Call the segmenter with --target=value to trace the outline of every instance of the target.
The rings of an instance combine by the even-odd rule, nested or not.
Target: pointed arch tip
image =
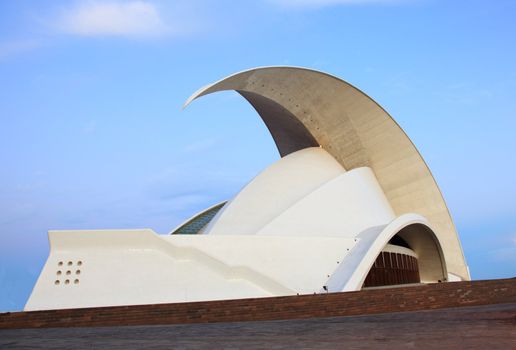
[[[337,77],[327,73],[314,69],[306,67],[298,66],[285,66],[279,65],[277,66],[260,66],[248,69],[243,70],[229,75],[210,84],[204,86],[200,88],[196,91],[186,100],[181,109],[184,110],[188,106],[196,99],[212,92],[218,91],[220,90],[211,91],[207,91],[211,88],[214,87],[223,82],[233,77],[246,73],[267,69],[282,69],[280,68],[288,69],[292,69],[310,71],[327,75],[332,77],[338,79]]]
[[[208,89],[214,85],[215,84],[209,84],[200,88],[191,95],[185,102],[182,107],[182,110],[184,110],[192,101],[205,94]]]

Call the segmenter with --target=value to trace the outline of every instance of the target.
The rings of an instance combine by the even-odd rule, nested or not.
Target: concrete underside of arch
[[[442,252],[441,246],[435,234],[428,225],[428,221],[422,216],[415,214],[405,214],[395,219],[387,225],[372,227],[356,235],[357,243],[352,252],[346,256],[339,267],[327,282],[327,289],[332,292],[343,291],[353,291],[361,289],[369,271],[377,257],[393,236],[398,235],[407,241],[412,249],[418,257],[420,275],[422,283],[433,283],[447,280],[447,267]]]

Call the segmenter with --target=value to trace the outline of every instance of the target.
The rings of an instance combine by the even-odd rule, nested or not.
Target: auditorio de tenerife
[[[250,181],[238,194],[195,215],[167,235],[159,235],[149,229],[113,230],[49,231],[50,254],[25,307],[30,310],[179,302],[354,291],[377,286],[470,280],[469,274],[457,233],[436,181],[416,148],[404,132],[384,109],[359,89],[336,77],[309,69],[290,67],[266,67],[239,72],[201,89],[188,99],[187,104],[204,95],[223,90],[234,90],[249,102],[266,125],[282,157]]]

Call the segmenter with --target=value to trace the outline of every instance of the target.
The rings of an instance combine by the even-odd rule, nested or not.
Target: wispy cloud
[[[516,234],[511,234],[504,242],[504,246],[488,251],[488,254],[494,259],[498,261],[513,263],[516,263]]]
[[[210,165],[197,162],[186,162],[182,164],[176,164],[172,167],[167,167],[160,172],[155,174],[149,180],[148,188],[152,197],[162,201],[167,201],[181,197],[192,197],[199,198],[199,194],[214,197],[226,197],[235,190],[241,187],[245,182],[242,178],[233,174],[215,169]]]
[[[115,1],[102,2],[96,1],[80,2],[74,7],[64,10],[61,16],[58,20],[58,29],[66,33],[87,36],[111,36],[134,37],[155,37],[170,33],[171,29],[163,20],[158,8],[152,3],[144,1],[129,1],[125,2]]]
[[[94,120],[90,120],[84,124],[82,128],[82,132],[86,134],[89,134],[94,133],[97,129],[97,122]]]
[[[269,0],[269,2],[274,3],[278,5],[288,7],[307,8],[317,8],[340,5],[365,5],[380,4],[387,5],[403,3],[412,2],[416,0]]]
[[[215,137],[212,138],[204,139],[187,144],[184,148],[184,151],[191,153],[201,153],[214,148],[215,147],[220,143],[220,139]]]
[[[0,42],[0,59],[12,56],[30,51],[37,48],[41,46],[41,42],[34,40],[25,40],[13,40],[5,42]]]

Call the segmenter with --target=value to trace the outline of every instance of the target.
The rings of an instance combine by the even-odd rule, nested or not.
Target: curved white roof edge
[[[276,66],[260,66],[240,71],[229,75],[213,83],[204,86],[200,88],[191,95],[188,98],[183,105],[181,109],[185,109],[189,105],[196,99],[212,92],[207,92],[209,89],[230,78],[235,77],[244,73],[251,72],[256,70],[276,68],[292,68],[304,70],[311,71],[327,75],[340,80],[340,78],[334,76],[327,73],[306,67],[298,66],[287,66],[278,65]]]
[[[213,219],[205,231],[206,234],[256,234],[269,223],[312,192],[332,180],[347,172],[329,153],[318,147],[310,147],[290,154],[273,163],[263,170],[241,189],[237,195],[221,210],[220,215]]]

